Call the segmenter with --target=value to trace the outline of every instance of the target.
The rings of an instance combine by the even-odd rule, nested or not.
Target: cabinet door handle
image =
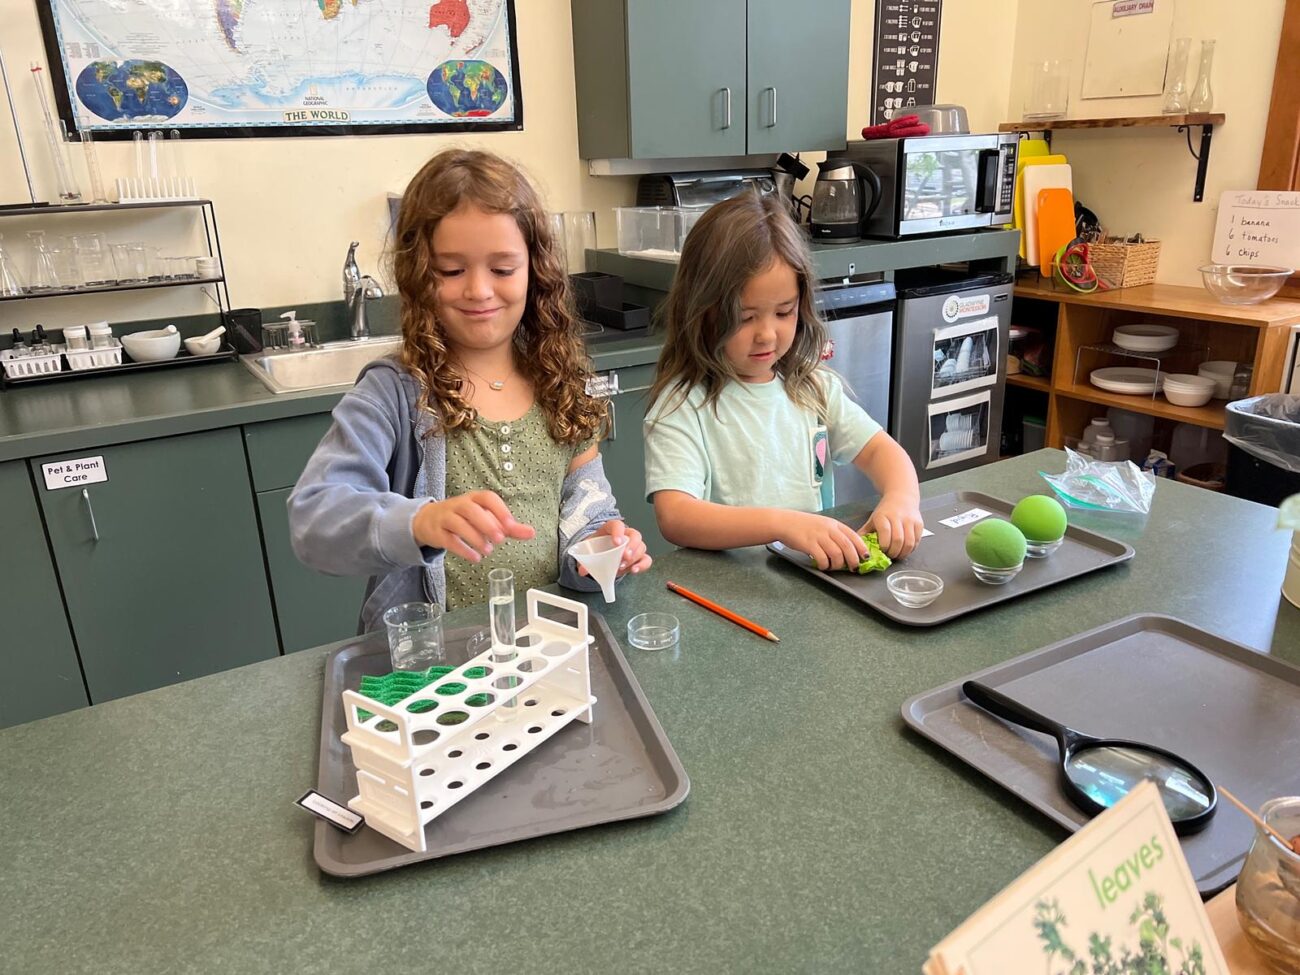
[[[731,90],[728,86],[721,89],[723,97],[724,120],[721,128],[726,129],[730,128],[732,123],[732,103]]]
[[[93,539],[93,541],[98,542],[100,538],[88,489],[84,488],[81,493],[85,503],[90,522]]]
[[[766,89],[770,93],[770,121],[767,127],[775,127],[777,124],[777,89],[774,85]]]

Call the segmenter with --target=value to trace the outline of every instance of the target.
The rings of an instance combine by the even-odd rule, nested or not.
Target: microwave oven
[[[863,236],[887,239],[1003,225],[1012,221],[1018,136],[1014,133],[944,135],[849,142],[847,148],[827,155],[862,162],[880,179],[881,200],[863,226]]]

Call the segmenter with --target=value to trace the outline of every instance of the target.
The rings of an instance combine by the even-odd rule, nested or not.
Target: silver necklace
[[[507,380],[497,380],[495,381],[488,379],[462,363],[462,367],[465,371],[478,378],[487,384],[492,391],[503,391]]]

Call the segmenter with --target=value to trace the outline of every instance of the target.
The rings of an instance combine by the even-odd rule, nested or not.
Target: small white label
[[[956,528],[964,526],[990,516],[991,512],[986,511],[982,509],[974,508],[962,513],[940,521],[940,524],[950,528]]]
[[[53,490],[109,481],[103,455],[42,464],[42,470],[47,490]]]
[[[923,529],[922,538],[929,537],[935,534],[931,530],[927,529]]]
[[[607,374],[590,376],[586,382],[585,391],[588,396],[594,398],[609,398],[620,393],[618,372],[611,372]]]
[[[1117,0],[1112,7],[1112,19],[1130,16],[1149,14],[1153,13],[1155,8],[1155,0]]]
[[[941,311],[944,321],[951,323],[970,316],[987,314],[990,306],[990,297],[987,293],[979,295],[963,296],[951,295],[945,300]]]
[[[313,790],[304,794],[296,803],[303,808],[332,824],[350,833],[356,831],[364,821],[364,818],[345,807]]]

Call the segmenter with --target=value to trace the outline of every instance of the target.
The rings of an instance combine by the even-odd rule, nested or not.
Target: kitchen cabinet
[[[845,146],[850,0],[819,0],[807,10],[796,11],[778,0],[571,0],[581,157],[642,159],[722,156],[838,148]]]
[[[286,503],[289,494],[314,450],[331,425],[331,414],[313,414],[246,425],[243,429],[250,474],[256,493],[257,509],[282,653],[289,653],[354,636],[367,581],[365,577],[331,577],[312,570],[300,563],[292,550]]]
[[[227,428],[29,460],[92,704],[276,656],[278,647],[244,449],[238,429]],[[106,480],[49,488],[42,477],[42,464],[81,459],[98,456]]]
[[[291,547],[286,501],[292,488],[257,493],[257,505],[282,651],[289,653],[345,639],[356,634],[367,578],[329,576],[313,571],[299,562]]]
[[[646,501],[643,421],[647,406],[646,397],[656,367],[652,364],[616,370],[606,376],[616,375],[621,390],[610,398],[610,426],[600,445],[603,465],[625,523],[641,532],[651,556],[655,557],[665,554],[674,548],[659,532],[652,505]]]
[[[27,467],[21,460],[0,464],[0,505],[4,512],[4,558],[0,558],[0,588],[5,600],[0,660],[0,727],[6,727],[87,705],[88,701],[73,641]]]

